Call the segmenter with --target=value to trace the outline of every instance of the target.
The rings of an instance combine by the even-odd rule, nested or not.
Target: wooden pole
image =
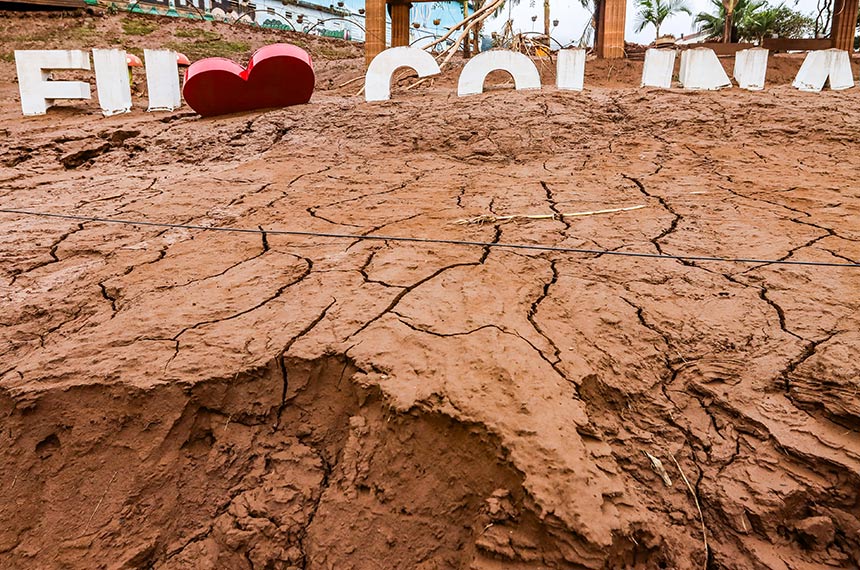
[[[365,57],[366,65],[369,65],[375,56],[385,50],[386,46],[386,5],[385,0],[366,0],[365,7],[366,11],[365,18],[366,27],[365,42]]]
[[[409,27],[410,23],[409,20],[411,3],[405,2],[393,2],[389,4],[391,11],[391,47],[408,46],[410,42]]]
[[[858,9],[858,0],[834,0],[834,5],[831,29],[832,47],[852,53],[854,41],[856,21]]]
[[[466,41],[463,42],[463,54],[464,58],[470,58],[470,39],[467,34]],[[464,21],[469,16],[468,11],[468,0],[463,0],[462,4]]]
[[[596,47],[597,57],[609,59],[619,59],[624,57],[624,32],[626,13],[626,0],[602,0],[598,16]]]
[[[547,38],[548,43],[549,42],[550,32],[550,0],[544,0],[544,34]]]

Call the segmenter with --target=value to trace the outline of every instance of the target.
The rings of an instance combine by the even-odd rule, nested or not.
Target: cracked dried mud
[[[448,569],[628,568],[801,569],[857,567],[860,562],[860,270],[847,268],[661,260],[464,246],[277,235],[275,229],[542,244],[621,251],[858,263],[860,259],[860,162],[856,157],[860,96],[857,90],[808,94],[777,80],[763,92],[684,93],[635,89],[637,62],[590,62],[585,92],[492,90],[459,100],[452,89],[457,71],[383,104],[366,104],[341,82],[362,73],[357,51],[347,60],[316,59],[319,84],[311,105],[201,121],[186,108],[171,114],[141,112],[101,119],[95,102],[64,103],[42,118],[20,119],[12,64],[0,61],[0,203],[3,207],[155,222],[261,229],[252,235],[0,214],[0,486],[0,566],[7,568]],[[605,215],[468,226],[453,221],[485,214],[547,214],[639,205],[644,209]],[[790,78],[800,60],[773,58],[774,76]],[[254,31],[255,46],[273,37]]]

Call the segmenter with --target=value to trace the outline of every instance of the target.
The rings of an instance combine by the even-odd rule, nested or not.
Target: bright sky
[[[590,13],[581,7],[579,0],[550,0],[550,20],[559,19],[559,26],[551,31],[551,36],[565,46],[572,41],[578,41],[590,19]],[[488,20],[484,29],[485,35],[501,29],[510,14],[514,21],[514,30],[525,32],[534,31],[543,32],[543,0],[519,0],[519,6],[505,6],[504,13],[494,20]],[[670,33],[679,38],[682,33],[688,35],[697,31],[693,24],[695,14],[711,11],[711,3],[707,0],[688,0],[688,6],[694,15],[693,17],[682,14],[665,19],[660,33]],[[648,26],[640,33],[634,33],[637,21],[635,0],[628,0],[625,40],[639,43],[648,44],[655,39],[655,30],[653,26]],[[795,0],[786,0],[784,4],[808,14],[814,13],[816,0],[799,0],[795,8]],[[779,0],[770,0],[771,4],[779,4]],[[533,24],[531,16],[538,16]]]

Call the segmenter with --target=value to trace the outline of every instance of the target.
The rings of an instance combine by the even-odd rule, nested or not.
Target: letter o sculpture
[[[390,100],[391,77],[396,70],[403,67],[407,67],[416,71],[420,78],[440,74],[439,66],[431,54],[421,49],[409,47],[394,47],[386,50],[377,55],[371,62],[366,73],[365,84],[365,98],[367,102]]]
[[[538,70],[532,61],[524,54],[507,50],[494,50],[479,54],[467,62],[461,73],[458,84],[458,95],[463,96],[483,93],[484,80],[490,72],[497,70],[504,70],[511,74],[514,80],[516,90],[532,90],[541,88],[540,76]]]

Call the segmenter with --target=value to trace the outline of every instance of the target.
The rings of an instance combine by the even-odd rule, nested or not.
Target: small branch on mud
[[[113,475],[110,480],[106,486],[104,491],[101,497],[96,505],[85,526],[82,535],[86,533],[90,524],[103,501],[111,485],[115,479],[119,471],[116,471]]]
[[[674,455],[670,455],[677,468],[689,492],[692,496],[699,515],[702,529],[704,547],[705,551],[705,555],[703,563],[703,568],[706,569],[708,565],[709,548],[707,538],[707,533],[703,515],[697,495],[695,492],[688,479],[682,470],[680,465]]]
[[[359,76],[349,80],[338,86],[338,89],[345,87],[357,81],[365,78],[365,75],[361,75]]]
[[[488,214],[475,217],[456,220],[452,223],[459,225],[485,224],[492,223],[500,223],[517,220],[558,220],[568,218],[623,212],[637,210],[645,207],[645,205],[638,205],[628,207],[566,213],[541,214],[533,215],[523,215],[519,214],[499,216]]]
[[[672,481],[663,465],[661,460],[647,452],[643,451],[645,455],[650,461],[654,470],[663,480],[667,487],[672,487]]]

